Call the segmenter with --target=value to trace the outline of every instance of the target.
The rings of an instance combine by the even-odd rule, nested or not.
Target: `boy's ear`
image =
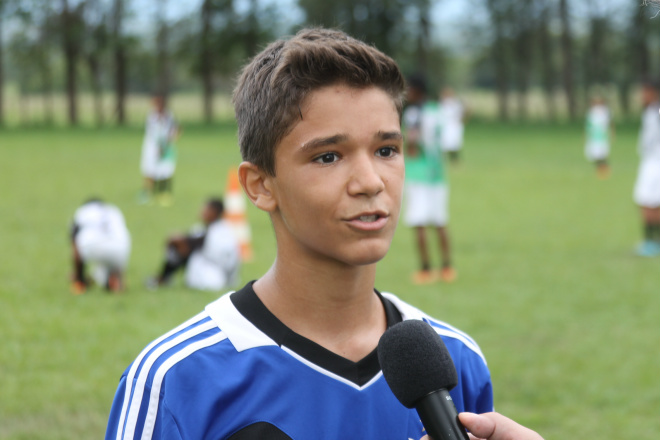
[[[272,177],[250,162],[242,162],[239,166],[238,170],[239,180],[244,190],[248,197],[255,206],[263,211],[270,212],[274,211],[277,206],[276,201],[272,192]]]

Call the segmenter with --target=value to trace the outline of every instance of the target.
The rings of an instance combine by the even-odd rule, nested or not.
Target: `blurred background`
[[[637,147],[642,109],[640,81],[660,76],[660,9],[651,2],[635,0],[0,0],[0,440],[61,440],[102,438],[120,375],[147,343],[202,310],[218,293],[192,291],[178,279],[168,288],[151,292],[143,283],[162,263],[165,237],[196,222],[202,201],[225,192],[228,173],[241,161],[230,97],[238,69],[271,40],[310,25],[336,26],[394,56],[406,74],[425,73],[433,95],[451,85],[470,110],[460,164],[448,165],[453,261],[459,274],[456,282],[414,285],[410,279],[418,264],[412,229],[400,224],[387,257],[378,266],[376,286],[471,334],[481,346],[492,373],[497,410],[541,432],[546,440],[573,438],[657,438],[660,431],[660,355],[660,259],[635,256],[643,225],[631,196],[639,163]],[[70,295],[71,253],[68,231],[75,209],[93,194],[121,207],[133,240],[125,293],[111,296],[98,287],[81,296]],[[171,110],[181,125],[173,206],[139,205],[137,197],[142,185],[139,162],[152,93],[167,93]],[[611,177],[601,180],[585,157],[585,119],[590,95],[602,94],[613,113],[617,133],[611,140]],[[247,204],[255,260],[242,265],[242,282],[261,277],[275,259],[275,242],[268,216]]]
[[[190,0],[0,0],[0,122],[5,125],[56,124],[124,124],[142,121],[148,104],[139,99],[157,90],[172,96],[173,111],[185,111],[184,119],[208,122],[232,116],[228,100],[236,73],[245,60],[273,39],[311,25],[338,27],[373,44],[396,59],[406,73],[424,72],[434,91],[447,84],[461,91],[476,116],[506,120],[574,120],[584,114],[590,93],[604,94],[617,118],[629,118],[638,111],[634,99],[639,80],[653,75],[660,67],[660,20],[657,7],[640,0],[342,0]]]

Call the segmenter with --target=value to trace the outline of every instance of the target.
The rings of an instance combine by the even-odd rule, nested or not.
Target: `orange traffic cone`
[[[241,249],[241,257],[242,261],[252,261],[253,257],[253,252],[251,242],[251,231],[247,220],[246,211],[246,201],[240,185],[237,169],[233,167],[229,169],[224,199],[225,213],[225,217],[233,227],[239,242]]]

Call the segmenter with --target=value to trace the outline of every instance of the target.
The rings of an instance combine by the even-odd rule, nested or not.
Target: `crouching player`
[[[155,278],[147,281],[147,288],[155,288],[170,283],[172,276],[180,269],[185,268],[185,282],[188,287],[200,290],[219,291],[235,285],[238,281],[240,266],[240,246],[232,228],[223,218],[224,208],[223,200],[216,198],[211,198],[204,205],[200,214],[202,225],[195,228],[187,235],[176,235],[169,238],[167,242],[166,256],[159,275]]]
[[[128,262],[131,248],[131,239],[122,212],[115,206],[104,202],[99,199],[90,199],[76,210],[71,228],[71,237],[74,272],[72,286],[72,294],[84,294],[90,284],[90,280],[86,275],[86,266],[90,263],[92,271],[91,275],[96,284],[104,287],[111,292],[121,291],[124,287],[124,280],[123,275]]]
[[[400,123],[404,80],[395,62],[379,51],[336,30],[301,30],[294,38],[273,42],[244,68],[233,96],[243,163],[239,167],[240,182],[252,203],[270,216],[277,244],[276,256],[269,270],[260,278],[208,305],[201,313],[148,345],[121,377],[109,420],[106,439],[416,439],[421,439],[425,432],[415,409],[406,409],[391,392],[382,374],[376,350],[379,339],[388,327],[407,319],[423,320],[433,327],[449,349],[458,373],[458,385],[450,392],[458,410],[480,413],[493,411],[491,376],[479,347],[467,334],[431,317],[393,295],[375,290],[376,263],[388,253],[399,216],[404,182],[403,138]]]

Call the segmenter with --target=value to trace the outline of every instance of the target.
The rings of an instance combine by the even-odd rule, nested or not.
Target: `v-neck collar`
[[[279,320],[263,303],[253,290],[253,280],[240,290],[233,293],[230,297],[231,302],[240,314],[259,330],[276,344],[287,348],[306,360],[359,386],[363,386],[371,380],[380,370],[376,349],[359,361],[354,362],[330,351],[316,343],[296,333]],[[374,290],[383,304],[386,314],[388,328],[402,320],[402,315],[392,302],[382,296],[378,291]]]

